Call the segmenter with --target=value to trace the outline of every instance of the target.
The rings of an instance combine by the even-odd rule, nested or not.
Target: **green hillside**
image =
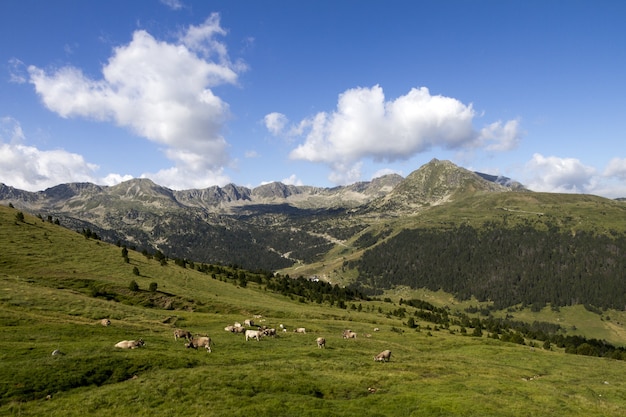
[[[503,338],[520,334],[506,330],[498,340],[484,328],[482,334],[464,323],[463,311],[443,308],[434,293],[424,293],[432,303],[406,303],[407,299],[425,298],[414,292],[403,294],[404,302],[391,292],[380,300],[357,299],[358,293],[342,292],[341,288],[286,280],[266,274],[151,257],[129,249],[126,260],[124,249],[5,207],[0,208],[0,415],[45,416],[159,416],[196,415],[219,416],[515,416],[540,415],[563,416],[621,416],[626,405],[625,360],[565,353],[567,349],[554,345],[547,347],[530,338],[508,342]],[[247,343],[243,336],[224,331],[224,326],[253,318],[259,324],[278,328],[282,323],[289,331]],[[174,328],[185,328],[196,334],[209,334],[213,340],[213,353],[184,348],[184,341],[173,339]],[[143,338],[146,346],[131,351],[113,348],[118,340]],[[386,348],[393,352],[390,363],[373,362],[373,356]],[[433,317],[445,314],[455,318],[446,325],[438,324]],[[621,313],[609,311],[612,326],[620,327]],[[358,334],[357,339],[342,339],[342,330],[350,328]],[[576,310],[581,322],[597,313]],[[315,338],[326,337],[326,349],[317,349]],[[562,309],[563,322],[570,322],[569,310]],[[306,335],[292,332],[295,327],[306,327]],[[101,326],[100,319],[110,318],[111,326]],[[468,324],[479,324],[477,313]],[[520,320],[527,311],[514,312]],[[591,340],[582,348],[594,348]],[[433,321],[424,318],[431,312]]]

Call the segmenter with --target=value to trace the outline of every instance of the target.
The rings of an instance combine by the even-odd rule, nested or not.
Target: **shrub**
[[[132,291],[139,291],[139,287],[138,283],[134,280],[132,280],[129,285],[129,289]]]

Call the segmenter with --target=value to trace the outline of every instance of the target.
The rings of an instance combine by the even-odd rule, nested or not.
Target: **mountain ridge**
[[[397,186],[408,181],[419,172],[423,172],[426,168],[444,164],[451,168],[455,167],[468,173],[472,173],[447,161],[442,162],[434,159],[404,178],[397,174],[390,174],[367,181],[358,182],[348,185],[329,188],[304,185],[291,185],[278,182],[273,182],[250,188],[230,183],[222,187],[212,186],[201,189],[173,190],[158,184],[147,178],[136,178],[111,186],[103,186],[90,183],[71,183],[61,184],[36,192],[25,191],[0,183],[0,201],[7,203],[13,199],[22,209],[52,211],[62,209],[66,203],[79,198],[95,198],[102,195],[122,201],[135,201],[168,207],[164,200],[171,199],[171,205],[201,208],[216,212],[227,211],[230,207],[251,204],[289,204],[301,208],[351,208],[368,203],[375,199],[384,197],[392,193]],[[478,187],[495,191],[507,191],[515,188],[502,184],[505,180],[515,184],[517,190],[523,189],[522,185],[507,178],[478,173],[473,173],[484,180],[483,184],[493,184],[498,186]],[[429,199],[428,193],[420,192],[412,197]],[[404,184],[405,189],[416,186]]]

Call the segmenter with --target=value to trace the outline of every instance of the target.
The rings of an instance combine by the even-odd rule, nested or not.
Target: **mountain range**
[[[65,227],[150,254],[159,253],[169,258],[200,263],[232,265],[251,270],[276,271],[293,275],[314,276],[343,285],[359,285],[374,292],[400,284],[415,287],[443,288],[466,298],[479,294],[482,299],[492,298],[491,288],[511,288],[510,280],[518,279],[517,296],[506,295],[506,303],[529,302],[537,298],[535,278],[524,278],[525,271],[538,270],[532,263],[543,258],[543,253],[556,253],[552,258],[576,267],[546,268],[552,272],[560,270],[572,275],[585,270],[590,280],[610,280],[612,288],[625,258],[626,206],[623,202],[595,196],[533,192],[511,179],[467,170],[450,162],[434,159],[405,177],[390,174],[370,181],[330,188],[269,183],[252,189],[232,184],[179,191],[160,186],[148,179],[135,179],[112,186],[101,186],[89,183],[62,184],[39,192],[27,192],[0,183],[0,203],[55,221]],[[541,301],[564,304],[581,301],[578,293],[567,297],[554,295]],[[595,258],[604,257],[603,266],[596,268],[593,260],[579,255],[595,244]],[[516,268],[507,267],[506,256],[516,260]],[[563,254],[576,252],[580,254],[574,259]],[[473,282],[471,289],[458,281]],[[600,294],[595,296],[594,304],[599,305]],[[471,276],[457,271],[473,271]],[[424,274],[437,264],[437,270]],[[612,298],[611,305],[621,302]],[[401,265],[391,260],[403,260]]]
[[[506,178],[471,172],[448,162],[435,159],[404,178],[394,173],[365,182],[331,188],[289,185],[278,182],[268,183],[252,189],[234,184],[179,191],[160,186],[148,179],[133,179],[114,186],[101,186],[89,183],[62,184],[39,192],[27,192],[0,183],[0,203],[12,205],[27,212],[57,219],[64,226],[78,230],[88,229],[103,239],[151,251],[159,250],[169,256],[191,259],[203,262],[234,263],[250,268],[274,269],[287,267],[296,262],[311,262],[337,242],[349,239],[353,233],[367,227],[371,217],[395,217],[410,214],[429,206],[441,204],[475,192],[527,191],[522,185]],[[315,228],[314,223],[321,223],[323,227]]]

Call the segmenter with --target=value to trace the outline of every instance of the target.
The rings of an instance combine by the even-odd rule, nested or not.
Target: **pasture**
[[[387,313],[397,305],[378,301],[362,301],[361,311],[307,302],[271,292],[253,282],[243,288],[231,282],[170,263],[164,266],[131,250],[126,264],[118,248],[28,216],[23,224],[14,220],[14,210],[0,208],[0,226],[0,415],[15,416],[188,416],[320,416],[621,416],[626,408],[626,361],[566,354],[558,349],[547,350],[427,327],[430,323],[422,322],[419,330],[408,328],[401,319]],[[224,331],[225,326],[253,318],[259,324],[278,329],[282,323],[288,331],[246,342],[244,335]],[[174,340],[176,327],[213,338],[212,352],[185,348],[185,339]],[[119,340],[144,339],[144,347],[130,350],[113,348]],[[393,351],[390,362],[374,362],[373,356],[386,349]],[[341,334],[347,328],[357,333],[356,339],[344,339]],[[128,282],[136,280],[140,291],[128,291]],[[326,348],[317,348],[316,338],[325,337]],[[147,291],[151,282],[158,283],[158,292]],[[306,327],[306,335],[292,332],[296,327]],[[104,328],[99,320],[109,318],[112,324]]]

